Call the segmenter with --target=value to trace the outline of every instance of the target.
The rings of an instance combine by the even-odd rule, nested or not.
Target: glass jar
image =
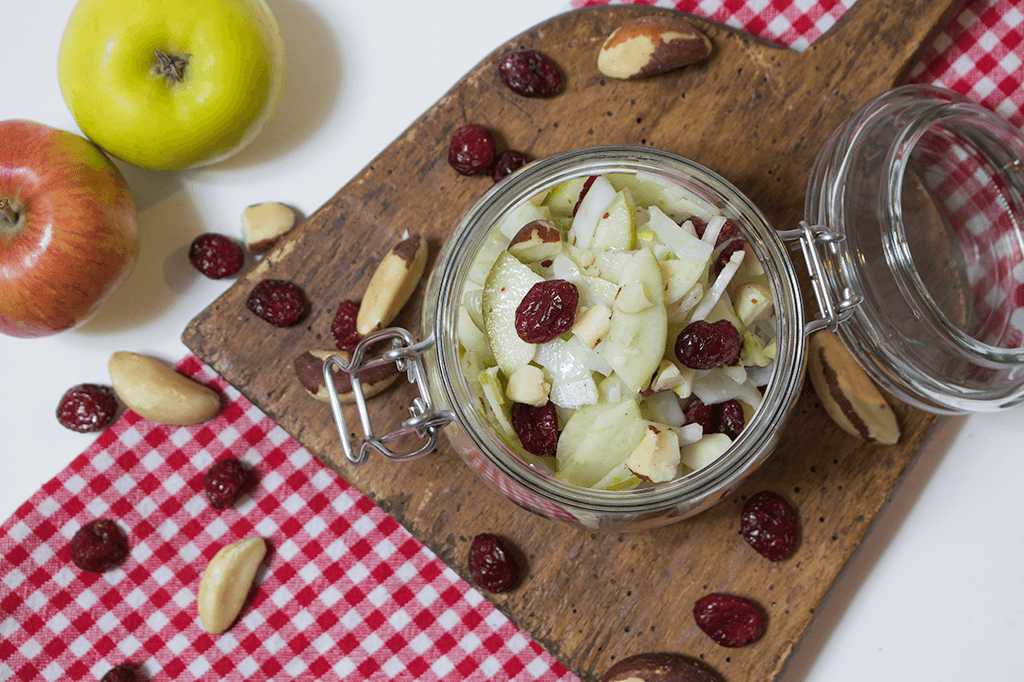
[[[479,476],[518,505],[552,519],[594,530],[632,530],[660,525],[699,513],[736,489],[771,453],[803,385],[806,333],[804,305],[795,268],[782,237],[813,240],[810,229],[778,234],[760,210],[731,184],[708,169],[682,157],[647,148],[606,146],[583,149],[553,156],[531,164],[490,189],[464,217],[441,251],[429,280],[423,306],[421,331],[429,342],[413,344],[412,349],[397,349],[393,352],[414,363],[419,352],[425,384],[410,424],[444,431],[456,451]],[[646,488],[623,491],[594,490],[565,483],[530,465],[511,450],[482,413],[461,368],[457,316],[475,255],[503,218],[530,199],[571,178],[610,173],[635,173],[643,171],[672,181],[722,211],[740,229],[766,271],[776,305],[777,357],[760,406],[726,453],[707,466],[675,480]],[[429,441],[410,453],[392,453],[370,433],[358,454],[345,442],[346,453],[355,463],[375,449],[394,459],[414,458],[431,449]],[[340,407],[334,411],[343,443],[348,432]]]
[[[332,409],[346,457],[358,466],[374,451],[401,462],[435,450],[442,432],[471,469],[516,504],[540,515],[578,527],[604,531],[638,530],[696,515],[730,494],[771,454],[803,385],[807,335],[824,328],[838,332],[876,382],[908,403],[938,413],[1001,409],[1024,400],[1024,312],[1021,174],[1024,140],[1007,122],[955,94],[932,87],[907,86],[877,97],[832,135],[815,160],[807,195],[805,223],[777,232],[758,208],[729,182],[690,159],[643,147],[605,146],[567,152],[532,163],[490,189],[464,217],[442,250],[429,280],[422,313],[422,342],[400,329],[382,330],[361,342],[348,365],[335,355],[324,366],[327,387],[334,387],[329,375],[334,366],[353,375],[354,395],[365,437],[361,447],[354,451],[337,394],[330,392]],[[456,318],[474,257],[500,220],[533,197],[573,177],[643,171],[671,180],[719,209],[737,225],[765,269],[775,301],[778,351],[762,404],[726,453],[705,467],[669,482],[627,491],[599,491],[567,484],[521,460],[505,443],[478,408],[461,368]],[[395,361],[420,391],[401,429],[376,437],[358,383],[358,372]],[[819,310],[807,321],[800,286],[786,242],[801,250]],[[394,348],[379,356],[365,357],[364,348],[391,339]],[[408,435],[421,439],[411,451],[394,451],[394,445]]]
[[[806,199],[805,218],[846,238],[829,245],[824,254],[827,287],[833,296],[851,290],[865,299],[839,329],[841,337],[876,382],[904,401],[930,412],[952,414],[1003,409],[1024,401],[1024,202],[1022,198],[1024,139],[1006,120],[955,93],[932,86],[913,85],[896,88],[873,100],[830,136],[814,163]]]

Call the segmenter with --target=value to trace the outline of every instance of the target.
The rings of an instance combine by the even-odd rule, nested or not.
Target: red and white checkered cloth
[[[120,661],[138,662],[152,680],[226,679],[409,680],[573,680],[577,679],[385,513],[333,473],[196,358],[188,356],[178,365],[181,371],[221,391],[228,405],[213,421],[194,427],[157,426],[129,411],[0,527],[0,680],[95,680]],[[936,39],[910,77],[914,82],[932,82],[962,93],[1023,125],[1024,0],[972,0]],[[797,49],[810,45],[840,17],[852,0],[687,0],[658,3],[724,22]],[[225,633],[212,637],[201,628],[194,602],[202,569],[221,546],[255,534],[267,539],[270,550],[257,579],[258,586],[238,622]],[[67,546],[72,535],[85,521],[104,516],[116,519],[131,538],[131,555],[121,567],[103,574],[87,574],[70,565]],[[255,490],[234,508],[214,511],[203,496],[203,476],[210,463],[224,457],[238,457],[253,467],[259,480]],[[574,8],[603,2],[574,0]],[[1024,308],[1024,284],[1015,296]]]
[[[332,472],[199,360],[191,355],[178,364],[180,371],[220,391],[228,405],[213,421],[197,426],[168,428],[128,412],[0,527],[0,680],[94,680],[124,660],[141,663],[148,678],[156,680],[258,680],[275,679],[338,680],[576,680],[566,670],[394,520]],[[265,538],[269,547],[253,598],[232,628],[216,637],[202,629],[196,609],[196,593],[205,565],[221,546],[253,535]],[[80,526],[97,516],[115,519],[128,534],[132,551],[121,567],[102,574],[82,572],[69,561],[68,541]],[[204,497],[203,478],[211,462],[236,457],[254,468],[258,485],[234,507],[215,511]]]

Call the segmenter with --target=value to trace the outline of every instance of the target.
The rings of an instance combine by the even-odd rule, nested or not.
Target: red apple
[[[130,189],[117,167],[92,143],[78,135],[30,121],[10,120],[0,122],[0,333],[17,337],[40,337],[71,329],[87,321],[129,276],[137,260],[139,249],[138,216]]]

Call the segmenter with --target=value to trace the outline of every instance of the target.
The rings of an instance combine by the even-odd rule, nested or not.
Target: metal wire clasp
[[[434,411],[428,389],[421,354],[434,344],[433,337],[417,343],[410,333],[402,328],[386,328],[364,337],[355,348],[348,364],[338,354],[327,357],[323,366],[324,378],[333,415],[346,458],[354,465],[363,465],[367,460],[371,449],[394,461],[407,461],[423,456],[436,448],[441,429],[455,418],[450,411]],[[374,435],[359,377],[360,373],[390,363],[396,363],[398,370],[405,372],[410,383],[417,386],[420,395],[409,409],[411,417],[402,422],[401,428],[380,437]],[[353,395],[364,433],[364,440],[357,455],[354,450],[332,374],[334,368],[346,373],[350,379]],[[424,442],[417,448],[404,452],[394,452],[387,444],[414,433]],[[391,349],[378,356],[365,357],[368,348],[387,340],[392,340]]]
[[[840,323],[848,319],[853,313],[854,309],[863,299],[862,294],[855,294],[848,287],[843,290],[844,298],[837,303],[833,301],[829,293],[825,276],[825,266],[817,247],[821,245],[832,247],[845,239],[845,235],[820,225],[810,226],[804,221],[800,221],[797,229],[778,232],[779,237],[786,242],[796,241],[802,251],[809,273],[820,312],[814,319],[805,325],[804,334],[809,335],[825,327],[835,333]]]

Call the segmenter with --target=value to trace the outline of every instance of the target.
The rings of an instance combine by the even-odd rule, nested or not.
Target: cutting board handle
[[[965,0],[857,0],[831,29],[811,46],[806,55],[824,69],[826,65],[839,73],[860,73],[866,85],[877,82],[884,91],[902,82],[915,62],[916,56],[965,4]],[[845,68],[837,68],[837,58]]]

